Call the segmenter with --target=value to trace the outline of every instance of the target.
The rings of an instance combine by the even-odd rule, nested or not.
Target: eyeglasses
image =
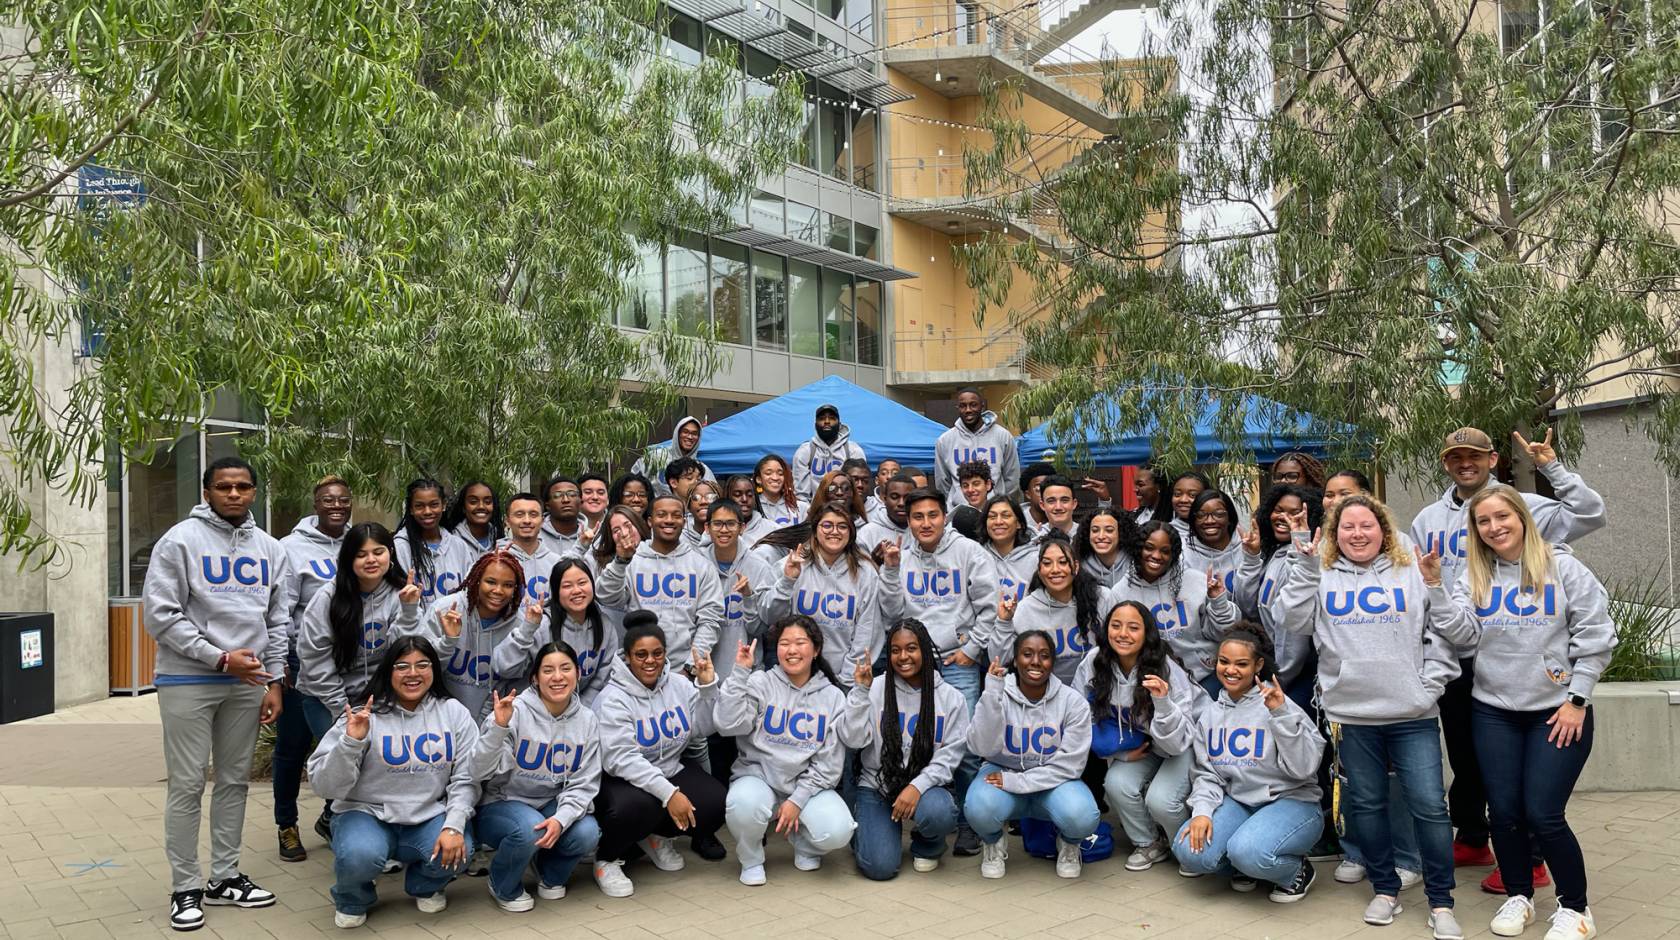
[[[630,653],[630,658],[642,662],[648,662],[664,660],[666,656],[665,650],[635,650]]]
[[[433,665],[428,659],[416,662],[399,662],[392,665],[393,673],[404,674],[412,672],[419,672],[428,673],[432,671]]]
[[[255,490],[256,484],[249,482],[223,482],[214,484],[210,488],[218,493],[227,494],[235,493],[248,494]]]
[[[820,532],[828,533],[845,532],[851,530],[851,525],[846,522],[825,521],[818,523],[817,528]]]
[[[1214,510],[1196,513],[1194,517],[1197,521],[1222,521],[1229,518],[1228,514],[1223,510]]]
[[[715,520],[708,523],[711,528],[717,529],[723,531],[730,531],[737,530],[741,528],[740,522],[732,520]]]
[[[320,505],[325,508],[347,508],[353,505],[353,501],[351,497],[324,497],[319,500]]]

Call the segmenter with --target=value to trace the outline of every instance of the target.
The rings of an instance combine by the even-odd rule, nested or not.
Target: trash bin
[[[0,725],[52,713],[54,709],[54,615],[50,612],[0,613]]]

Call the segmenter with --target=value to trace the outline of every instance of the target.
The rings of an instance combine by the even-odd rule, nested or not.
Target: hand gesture
[[[1111,502],[1111,495],[1107,482],[1091,477],[1084,477],[1081,488],[1093,493],[1101,502]]]
[[[1261,539],[1258,524],[1251,524],[1247,530],[1239,527],[1238,532],[1244,553],[1253,556],[1258,556],[1261,550]]]
[[[440,622],[445,635],[451,638],[458,638],[462,632],[462,616],[458,609],[451,608],[441,613]]]
[[[739,643],[735,661],[737,668],[751,670],[755,664],[756,658],[756,639],[748,643]]]
[[[1207,596],[1211,599],[1219,596],[1225,592],[1225,585],[1223,580],[1219,573],[1210,569],[1207,573]]]
[[[1559,750],[1580,740],[1587,709],[1565,701],[1546,722],[1551,729],[1547,739],[1549,743],[1554,743]]]
[[[437,837],[430,860],[437,862],[439,867],[447,870],[457,868],[464,864],[466,857],[464,836],[461,832],[445,827]]]
[[[401,604],[411,606],[418,603],[423,593],[415,580],[413,571],[409,571],[407,575],[406,584],[398,593],[398,597]]]
[[[1322,535],[1322,529],[1313,529],[1309,538],[1305,536],[1306,529],[1294,529],[1293,534],[1293,541],[1295,549],[1299,554],[1307,556],[1317,555],[1320,550]]]
[[[993,660],[988,668],[988,674],[993,677],[998,679],[1002,679],[1007,675],[1007,671],[1001,660]]]
[[[693,677],[698,685],[709,685],[716,680],[715,667],[710,655],[703,655],[697,652],[693,656]]]
[[[551,817],[544,820],[533,827],[534,831],[543,833],[535,842],[537,849],[551,849],[557,842],[563,831],[563,827],[557,819]]]
[[[491,694],[493,705],[493,715],[495,723],[499,726],[505,728],[509,727],[514,708],[514,704],[518,694],[516,690],[510,688],[506,696],[497,695],[492,689]]]
[[[801,809],[797,805],[788,800],[782,802],[775,815],[775,831],[779,834],[790,834],[798,832]]]
[[[1420,573],[1425,584],[1430,587],[1441,586],[1442,580],[1441,557],[1437,549],[1433,548],[1428,552],[1419,555],[1417,559]]]
[[[579,546],[591,546],[595,539],[596,531],[588,526],[586,522],[579,525],[579,530],[576,544]]]
[[[696,812],[692,802],[678,789],[666,805],[666,809],[670,817],[679,830],[686,831],[692,828],[696,823]]]
[[[1526,452],[1537,468],[1546,466],[1558,459],[1553,444],[1553,428],[1547,428],[1544,440],[1537,443],[1527,441],[1519,431],[1513,431],[1512,435],[1513,443],[1517,449]]]
[[[784,576],[791,580],[797,580],[802,572],[803,568],[809,557],[805,552],[805,546],[800,546],[789,551],[784,561],[783,572]]]
[[[750,580],[744,573],[736,572],[735,579],[731,591],[732,594],[738,595],[744,598],[750,596],[753,590]]]
[[[621,560],[627,560],[632,557],[641,542],[640,533],[633,525],[622,525],[611,530],[615,547],[615,555]]]
[[[1147,674],[1139,681],[1153,698],[1159,699],[1167,697],[1169,690],[1169,684],[1164,677],[1152,674]]]
[[[883,540],[879,547],[881,554],[881,566],[886,567],[898,567],[901,560],[903,538],[900,536],[891,542]]]
[[[533,625],[540,624],[544,613],[542,600],[533,600],[525,607],[523,616],[526,623]]]
[[[236,649],[229,652],[226,672],[238,678],[242,683],[257,686],[264,686],[275,677],[264,671],[261,659],[251,649]]]
[[[891,808],[891,817],[894,822],[900,823],[912,820],[920,799],[921,793],[914,785],[906,785],[895,800]]]
[[[1013,590],[1006,590],[1001,593],[997,606],[997,619],[1002,622],[1007,622],[1011,621],[1018,602]]]
[[[1189,823],[1184,835],[1180,841],[1187,841],[1192,851],[1199,852],[1208,845],[1211,838],[1212,828],[1212,819],[1207,816],[1196,816]]]
[[[1263,702],[1269,711],[1276,711],[1283,707],[1287,700],[1280,681],[1275,675],[1270,683],[1256,678],[1263,695]]]
[[[365,740],[369,730],[373,697],[369,696],[364,706],[359,709],[352,708],[347,701],[345,709],[346,725],[345,736],[358,741]]]
[[[873,679],[873,673],[870,664],[860,661],[854,665],[854,682],[859,686],[867,690],[871,687]]]

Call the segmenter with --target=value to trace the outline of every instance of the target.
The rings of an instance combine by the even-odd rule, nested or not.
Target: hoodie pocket
[[[1371,720],[1408,720],[1426,712],[1436,703],[1423,686],[1416,667],[1413,663],[1399,660],[1362,660],[1343,661],[1334,681],[1324,688],[1327,708],[1348,718]]]

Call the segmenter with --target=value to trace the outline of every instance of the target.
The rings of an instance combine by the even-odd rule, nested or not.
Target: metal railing
[[[1019,332],[1012,337],[994,337],[990,334],[978,331],[939,330],[931,334],[904,332],[894,333],[893,340],[895,372],[966,372],[1017,367],[1024,348]]]

